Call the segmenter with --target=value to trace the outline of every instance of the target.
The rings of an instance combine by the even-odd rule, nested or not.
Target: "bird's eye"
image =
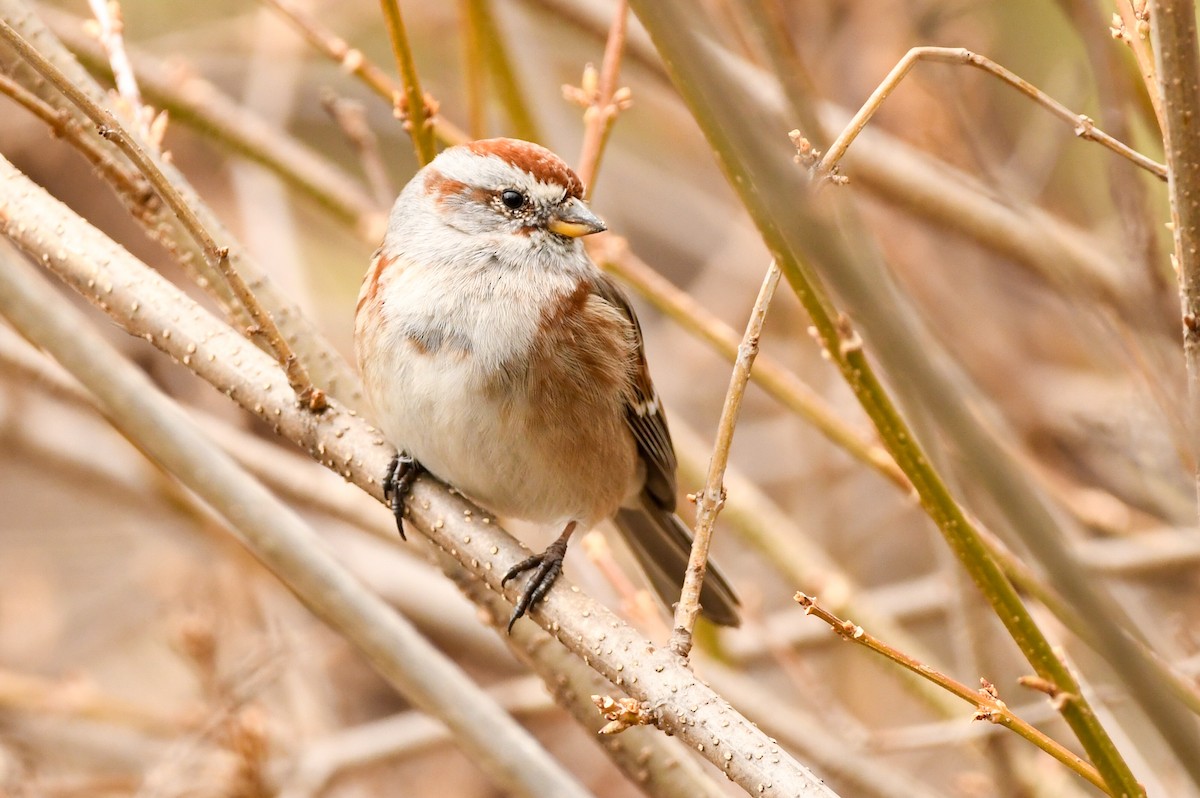
[[[526,198],[524,194],[516,190],[509,189],[503,191],[500,196],[502,202],[509,210],[517,210],[524,206],[526,202]]]

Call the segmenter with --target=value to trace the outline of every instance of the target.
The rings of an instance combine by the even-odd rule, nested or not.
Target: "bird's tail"
[[[675,513],[657,507],[649,497],[642,495],[640,508],[620,508],[615,519],[616,525],[650,580],[652,587],[668,607],[672,607],[679,599],[689,559],[693,537],[692,532]],[[714,623],[726,626],[739,626],[740,618],[737,609],[740,603],[722,574],[709,562],[700,597],[701,613]]]

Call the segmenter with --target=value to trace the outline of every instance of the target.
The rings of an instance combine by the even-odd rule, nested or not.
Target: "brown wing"
[[[691,551],[692,533],[674,512],[676,503],[675,482],[677,460],[661,405],[649,374],[639,322],[624,293],[606,274],[597,279],[595,293],[629,318],[637,333],[638,342],[633,365],[635,377],[633,397],[626,409],[626,420],[637,441],[639,453],[646,465],[646,480],[640,508],[620,508],[615,519],[618,528],[647,574],[654,589],[669,608],[678,600]],[[710,562],[701,593],[701,612],[715,623],[730,626],[739,625],[738,599],[718,569]]]
[[[658,396],[650,376],[639,322],[628,300],[618,285],[607,274],[601,274],[596,281],[595,293],[629,318],[637,334],[637,347],[635,352],[633,397],[626,409],[626,420],[635,437],[640,455],[646,464],[646,480],[645,491],[657,507],[672,513],[676,505],[675,480],[677,461],[670,435]]]

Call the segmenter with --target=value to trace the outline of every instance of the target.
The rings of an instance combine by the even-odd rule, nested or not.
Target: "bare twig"
[[[1150,32],[1149,22],[1145,14],[1145,4],[1143,0],[1141,12],[1134,8],[1130,0],[1116,0],[1117,14],[1114,15],[1113,25],[1110,30],[1114,38],[1122,41],[1129,46],[1135,58],[1160,130],[1165,130],[1166,126],[1162,104],[1162,98],[1157,88],[1158,84],[1154,54],[1150,52],[1147,42]]]
[[[810,532],[752,481],[733,467],[729,467],[722,478],[728,494],[722,509],[722,520],[739,539],[760,552],[762,559],[790,583],[808,591],[827,596],[835,611],[854,615],[918,656],[932,660],[933,654],[899,622],[901,618],[890,603],[876,600],[871,591],[863,589],[823,546],[814,540]],[[712,446],[685,422],[677,418],[672,421],[672,436],[679,459],[680,480],[684,484],[701,484],[705,479]],[[753,638],[756,653],[760,653],[762,638],[743,629],[722,636],[722,653],[743,658],[742,649]],[[911,680],[922,700],[941,714],[948,714],[952,706],[945,695],[916,680]],[[807,628],[791,623],[777,625],[765,633],[777,647],[792,647],[796,644],[795,635]],[[761,363],[761,355],[755,364],[755,371]]]
[[[662,616],[661,604],[647,589],[638,587],[616,560],[604,534],[598,530],[591,530],[581,539],[581,547],[589,560],[603,576],[620,599],[623,615],[652,639],[666,638],[669,629]]]
[[[118,0],[88,0],[98,26],[97,37],[104,49],[111,65],[120,98],[127,106],[132,119],[143,139],[156,145],[161,143],[161,137],[152,137],[150,125],[153,109],[144,108],[137,81],[125,49],[123,34],[124,24],[123,15]]]
[[[429,119],[436,116],[436,110],[422,90],[399,5],[399,0],[380,0],[404,92],[393,97],[394,109],[402,119],[412,139],[418,163],[424,165],[432,161],[436,154],[432,124]]]
[[[679,603],[675,612],[670,647],[679,656],[686,659],[691,649],[694,626],[700,609],[699,600],[707,563],[709,546],[714,525],[725,499],[724,475],[744,393],[749,381],[767,311],[781,275],[779,268],[771,261],[750,315],[734,367],[719,423],[717,437],[703,490],[697,498],[698,509],[695,525],[695,535]]]
[[[439,744],[453,743],[453,736],[444,724],[422,712],[411,710],[340,730],[305,744],[290,758],[296,766],[284,779],[278,798],[314,798],[324,793],[327,783],[340,774],[385,762],[398,760]],[[488,692],[507,712],[522,716],[536,716],[554,708],[540,680],[531,676],[524,676],[490,687]]]
[[[884,762],[875,753],[832,733],[827,720],[781,700],[779,690],[747,672],[733,669],[706,658],[698,664],[705,679],[710,680],[721,694],[740,707],[769,734],[799,751],[832,778],[836,777],[846,793],[857,798],[946,798],[940,792],[923,783],[923,779]]]
[[[1046,108],[1053,114],[1073,126],[1075,135],[1098,143],[1162,179],[1166,179],[1166,168],[1098,129],[1090,118],[1076,114],[1034,86],[993,61],[963,48],[918,47],[912,49],[901,59],[815,165],[814,172],[822,178],[837,178],[839,164],[849,145],[867,124],[882,103],[919,61],[966,65],[978,68],[1011,85]]]
[[[597,241],[589,242],[591,254],[604,269],[610,272],[690,333],[704,341],[729,362],[736,361],[740,339],[737,332],[684,291],[678,288],[630,251],[624,239],[607,233]],[[887,452],[879,445],[866,439],[841,418],[829,403],[792,372],[768,354],[762,353],[758,357],[750,378],[783,405],[803,418],[836,445],[864,464],[872,468],[902,491],[911,492],[911,485]]]
[[[584,137],[576,171],[585,187],[585,197],[590,200],[594,192],[595,181],[604,148],[619,113],[630,105],[631,100],[629,88],[617,88],[621,60],[624,48],[628,21],[628,0],[618,0],[613,11],[613,16],[606,43],[601,68],[598,75],[590,64],[586,67],[580,87],[563,86],[566,96],[584,106]]]
[[[187,732],[193,727],[196,714],[194,707],[178,712],[168,712],[159,707],[145,706],[127,701],[101,691],[93,684],[81,679],[52,680],[7,669],[0,669],[0,705],[7,711],[22,711],[38,714],[44,713],[78,717],[110,724],[123,726],[156,735],[173,736]]]
[[[36,116],[50,128],[53,135],[65,139],[89,161],[97,171],[127,203],[133,213],[145,213],[146,203],[154,194],[150,184],[139,174],[128,169],[114,159],[93,137],[86,135],[81,127],[71,115],[58,110],[42,100],[6,75],[0,74],[0,93],[8,96]]]
[[[375,245],[381,236],[384,222],[381,207],[362,188],[357,180],[328,158],[298,141],[237,102],[183,64],[164,61],[134,49],[129,55],[142,89],[149,99],[170,112],[175,121],[195,128],[241,155],[265,166],[301,192],[314,200],[340,220],[353,226],[364,241]],[[66,44],[86,66],[102,73],[108,66],[95,42],[79,33],[75,16],[42,10]]]
[[[1029,723],[1016,716],[1000,698],[993,685],[981,678],[982,689],[976,691],[879,640],[854,623],[841,619],[820,607],[814,598],[799,592],[794,598],[807,613],[815,616],[829,625],[832,630],[845,640],[867,647],[976,707],[975,719],[988,721],[1010,729],[1047,753],[1107,794],[1109,790],[1096,769],[1063,746],[1045,735]],[[1069,700],[1068,696],[1054,692],[1049,695],[1055,701]]]
[[[260,0],[275,9],[296,28],[312,47],[339,64],[349,73],[357,77],[375,93],[394,107],[397,96],[402,90],[386,73],[383,69],[366,58],[362,51],[352,47],[343,39],[306,13],[291,0]],[[440,115],[435,115],[430,121],[438,138],[448,144],[456,144],[469,140],[470,136]]]
[[[1162,302],[1163,308],[1174,302],[1174,297],[1169,296],[1172,284],[1166,262],[1161,257],[1156,215],[1150,204],[1151,192],[1136,168],[1124,160],[1105,158],[1109,193],[1116,210],[1115,219],[1123,234],[1125,254],[1141,267],[1148,279],[1136,294]],[[1101,125],[1119,140],[1133,141],[1132,108],[1137,97],[1155,95],[1152,90],[1139,89],[1129,75],[1119,49],[1112,47],[1112,38],[1096,25],[1096,4],[1088,0],[1057,0],[1076,28],[1092,73]]]
[[[205,253],[207,258],[221,273],[250,316],[261,333],[285,370],[299,400],[312,411],[319,412],[325,408],[325,395],[314,386],[305,367],[296,356],[269,312],[264,308],[230,262],[228,247],[219,245],[175,186],[110,111],[94,102],[87,94],[78,88],[53,64],[33,48],[5,20],[0,20],[0,35],[27,63],[52,84],[97,125],[101,136],[115,143],[154,187],[158,194],[172,210]]]
[[[378,138],[368,123],[365,107],[359,102],[339,97],[331,90],[321,91],[321,104],[338,125],[359,156],[362,169],[377,204],[381,207],[388,207],[395,199],[396,191],[388,176],[387,169],[380,152]]]

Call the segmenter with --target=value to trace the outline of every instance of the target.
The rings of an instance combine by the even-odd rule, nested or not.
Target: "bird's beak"
[[[551,216],[548,225],[548,229],[557,234],[573,238],[601,232],[607,229],[605,223],[589,209],[582,200],[572,197],[560,206],[558,210]]]

